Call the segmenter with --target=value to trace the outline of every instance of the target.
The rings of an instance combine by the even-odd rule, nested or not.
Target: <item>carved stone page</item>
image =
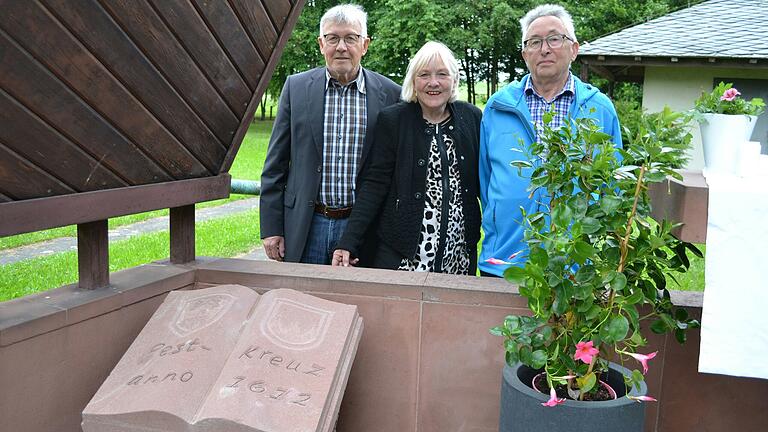
[[[251,428],[242,430],[267,432],[332,431],[362,329],[362,320],[357,313],[356,307],[327,301],[291,290],[280,289],[264,294],[234,351],[223,368],[221,375],[199,415],[200,425],[209,424],[212,418],[238,418],[240,423]]]
[[[187,424],[192,422],[199,409],[241,334],[242,326],[260,296],[252,289],[235,285],[226,285],[202,290],[171,292],[147,324],[83,412],[83,431],[134,430],[129,426],[142,422],[147,426],[171,430],[186,430]],[[116,429],[104,429],[107,424],[115,425]],[[156,412],[148,420],[146,412]]]

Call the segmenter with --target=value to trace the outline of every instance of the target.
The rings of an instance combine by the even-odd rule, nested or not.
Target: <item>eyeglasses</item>
[[[557,49],[563,46],[564,41],[568,40],[573,42],[573,40],[567,36],[563,34],[553,34],[555,35],[550,35],[545,38],[539,38],[535,37],[524,41],[524,49],[531,51],[535,51],[541,49],[543,43],[545,40],[549,48],[553,49]]]
[[[348,46],[357,44],[362,37],[362,35],[356,34],[350,34],[343,36],[344,37],[334,34],[324,34],[323,37],[326,43],[332,46],[336,46],[343,40],[346,46]]]

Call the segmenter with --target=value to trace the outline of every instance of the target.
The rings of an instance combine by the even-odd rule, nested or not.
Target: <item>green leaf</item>
[[[564,205],[559,205],[553,209],[552,214],[552,219],[556,226],[563,227],[567,227],[570,223],[572,219],[572,214],[571,210],[568,206]]]
[[[687,339],[686,334],[684,329],[678,329],[675,329],[674,334],[677,341],[681,344],[685,343]]]
[[[574,218],[583,218],[587,211],[588,205],[586,197],[574,196],[568,201],[568,205],[572,213]]]
[[[597,380],[596,376],[594,372],[590,372],[590,373],[584,376],[577,379],[577,382],[581,391],[587,393],[592,390],[595,386]]]
[[[624,340],[628,333],[629,329],[629,321],[622,315],[613,315],[601,329],[600,335],[604,342],[611,344]]]
[[[625,275],[622,273],[616,273],[615,277],[611,280],[610,285],[611,289],[615,291],[620,291],[625,287],[627,283],[627,279]]]
[[[578,300],[585,300],[590,297],[594,289],[594,286],[590,284],[581,284],[575,286],[575,291],[573,297]]]
[[[578,303],[577,312],[582,313],[584,313],[588,311],[593,307],[594,303],[594,298],[590,297],[589,297]]]
[[[620,206],[623,200],[619,197],[611,195],[606,195],[601,198],[600,203],[600,208],[607,214],[611,214],[615,212]]]
[[[659,320],[654,321],[650,326],[651,331],[657,334],[662,334],[666,333],[669,329],[669,328],[663,320],[659,319]]]
[[[489,330],[490,334],[494,335],[495,336],[503,336],[503,333],[502,329],[504,329],[500,326],[496,326],[498,327],[494,327]]]
[[[636,289],[632,294],[625,298],[625,303],[629,305],[633,305],[639,302],[644,298],[644,294],[642,290],[638,289]]]
[[[504,323],[504,327],[513,334],[520,332],[520,317],[512,315],[510,315],[505,318]]]
[[[565,289],[562,284],[554,288],[555,293],[555,297],[554,301],[552,305],[552,311],[557,315],[563,315],[567,309],[570,300],[565,293]]]
[[[590,282],[594,279],[596,272],[595,267],[591,265],[587,265],[580,267],[576,273],[575,278],[578,283],[583,283]]]
[[[599,220],[595,218],[591,217],[585,217],[580,220],[582,229],[582,233],[587,234],[592,234],[598,232],[601,228]]]
[[[583,241],[575,241],[573,248],[573,256],[575,261],[580,264],[584,264],[590,258],[595,255],[596,251],[593,246]]]
[[[542,268],[547,267],[548,263],[548,257],[547,252],[542,248],[537,246],[531,248],[529,252],[529,260],[534,264]]]
[[[511,366],[513,366],[517,363],[519,362],[519,357],[518,353],[511,351],[506,351],[505,356],[506,363]]]
[[[531,361],[530,366],[536,369],[542,368],[546,365],[547,359],[547,354],[545,350],[535,350],[531,355],[530,361]]]
[[[509,266],[504,272],[504,277],[507,281],[518,284],[522,284],[528,275],[525,269],[521,267],[513,266]]]
[[[590,321],[599,316],[602,309],[598,306],[593,304],[590,308],[585,314],[585,316],[586,320]]]

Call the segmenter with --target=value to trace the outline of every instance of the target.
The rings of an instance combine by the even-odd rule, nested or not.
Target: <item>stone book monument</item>
[[[235,284],[199,290],[171,292],[147,324],[84,410],[82,426],[84,432],[179,432],[277,432],[332,431],[362,331],[363,324],[356,307],[332,302],[291,290],[279,289],[260,295],[251,289]]]

